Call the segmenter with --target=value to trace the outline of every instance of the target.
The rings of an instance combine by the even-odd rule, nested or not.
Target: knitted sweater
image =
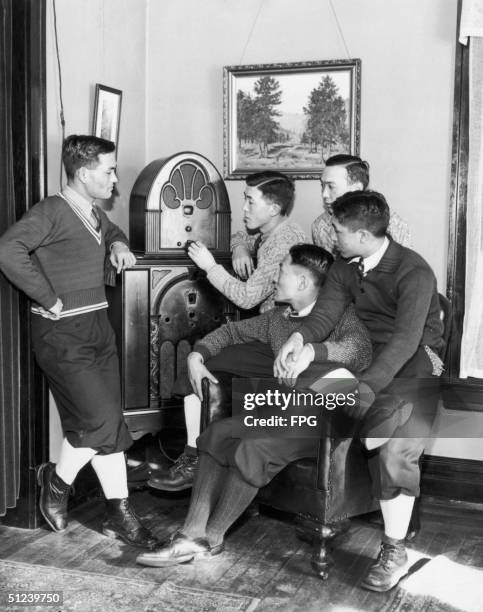
[[[413,251],[391,240],[387,250],[378,265],[360,280],[356,267],[338,259],[332,266],[326,281],[319,294],[316,305],[299,330],[306,342],[322,341],[334,327],[349,303],[353,302],[358,315],[369,331],[373,345],[384,345],[361,378],[376,393],[387,386],[420,346],[427,346],[437,351],[443,346],[442,333],[443,327],[440,317],[439,301],[434,273],[424,259]]]
[[[8,279],[32,299],[34,312],[39,305],[46,309],[52,308],[59,297],[63,304],[62,317],[107,307],[104,284],[104,261],[107,251],[114,242],[128,242],[123,232],[111,222],[102,210],[97,209],[102,224],[99,233],[89,227],[61,196],[57,195],[46,198],[34,206],[15,224],[0,237],[0,268]]]
[[[248,309],[260,304],[260,312],[264,312],[274,307],[273,293],[274,289],[274,283],[277,279],[280,263],[294,244],[300,243],[306,240],[304,233],[298,225],[285,220],[267,234],[262,234],[260,244],[256,253],[257,261],[256,269],[246,281],[239,280],[230,274],[219,264],[212,267],[208,272],[208,280],[222,293],[235,304],[241,308]],[[249,235],[243,232],[238,233],[239,240],[232,243],[232,247],[245,241],[240,237]]]
[[[259,341],[270,345],[275,356],[281,347],[291,334],[299,329],[306,317],[293,317],[289,315],[287,307],[279,306],[260,315],[249,319],[227,323],[207,335],[195,344],[194,351],[201,353],[205,360],[216,355],[225,347],[255,341]],[[359,372],[367,368],[372,358],[372,350],[368,332],[355,313],[354,307],[349,305],[325,342],[314,345],[316,362],[329,361],[344,363],[352,372]]]
[[[336,245],[337,241],[334,229],[331,222],[333,217],[326,211],[325,211],[315,219],[312,224],[312,239],[314,244],[322,247],[332,253],[336,252]],[[392,239],[397,242],[406,247],[411,247],[411,235],[407,224],[395,211],[391,211],[388,229],[387,232]]]

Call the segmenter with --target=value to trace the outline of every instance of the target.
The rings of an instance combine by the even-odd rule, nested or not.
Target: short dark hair
[[[263,196],[267,198],[280,207],[281,215],[285,216],[289,215],[293,207],[295,189],[293,181],[287,176],[279,172],[273,171],[267,171],[252,174],[246,177],[246,184],[252,187],[256,187],[262,192]]]
[[[98,155],[115,152],[115,144],[111,141],[91,135],[70,135],[64,140],[62,148],[62,159],[65,169],[67,177],[70,179],[74,178],[76,170],[82,167],[95,167],[99,162]]]
[[[362,189],[366,190],[368,187],[370,177],[369,170],[369,164],[367,161],[363,161],[360,157],[347,154],[337,154],[327,159],[325,163],[325,167],[340,166],[345,167],[347,172],[350,183],[352,184],[359,181],[362,185]]]
[[[369,190],[364,191],[359,190],[351,192],[347,192],[335,200],[333,204],[333,214],[339,223],[348,227],[353,231],[360,229],[365,229],[371,232],[374,236],[379,237],[384,236],[387,232],[389,222],[390,212],[389,207],[384,196],[377,192]]]
[[[329,269],[334,260],[332,254],[321,247],[312,244],[304,243],[292,245],[289,251],[293,264],[301,266],[307,269],[311,274],[316,286],[321,287],[324,283]]]

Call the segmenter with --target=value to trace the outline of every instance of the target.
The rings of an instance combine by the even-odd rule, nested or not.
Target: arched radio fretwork
[[[187,240],[199,240],[216,253],[225,253],[229,250],[230,206],[225,186],[218,172],[211,162],[197,153],[187,152],[177,154],[169,158],[156,160],[152,162],[141,172],[132,190],[130,202],[130,228],[131,246],[137,252],[152,256],[168,253],[174,255],[185,247]]]

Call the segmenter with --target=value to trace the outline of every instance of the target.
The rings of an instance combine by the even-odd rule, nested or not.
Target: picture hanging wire
[[[334,6],[332,0],[328,0],[328,2],[332,11],[339,35],[341,39],[346,53],[347,59],[350,59],[351,57],[341,26]]]
[[[60,59],[59,49],[58,42],[57,19],[56,8],[56,0],[53,0],[53,13],[54,35],[55,42],[57,63],[58,67],[59,85],[60,114],[60,120],[62,135],[62,143],[64,142],[65,136],[65,124],[64,111],[62,89],[62,77]],[[63,169],[62,160],[61,158],[60,165],[59,188],[62,188],[62,177]]]
[[[253,34],[254,30],[262,9],[265,0],[260,0],[260,2],[258,10],[256,15],[254,19],[249,33],[245,44],[239,61],[239,64],[243,64],[244,57],[249,44]]]

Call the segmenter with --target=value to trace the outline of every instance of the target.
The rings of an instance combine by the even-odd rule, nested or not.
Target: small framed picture
[[[360,138],[360,115],[361,61],[357,59],[313,61],[292,63],[228,66],[224,68],[224,176],[228,179],[243,179],[248,174],[265,170],[277,170],[290,175],[294,178],[314,178],[319,177],[327,158],[338,153],[359,154]]]
[[[118,145],[122,95],[123,91],[99,84],[96,84],[94,108],[93,123],[92,131],[94,135],[114,142],[117,150]]]

